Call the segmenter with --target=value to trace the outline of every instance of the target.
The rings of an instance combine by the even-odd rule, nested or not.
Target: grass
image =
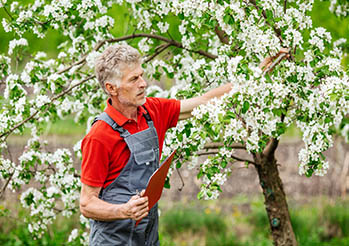
[[[162,200],[160,204],[161,211],[159,229],[161,246],[273,246],[268,222],[262,198],[248,198],[240,196],[228,200],[208,201],[178,202],[171,204]],[[349,245],[349,200],[340,200],[332,201],[326,198],[312,198],[303,203],[290,202],[290,211],[292,223],[299,245],[306,246],[336,246]],[[26,245],[31,246],[62,245],[66,243],[71,230],[77,225],[78,216],[67,218],[60,217],[40,239],[34,240],[31,236],[24,221],[29,212],[17,206],[16,219],[0,216],[0,246],[15,246]]]
[[[55,144],[68,144],[73,145],[79,140],[83,138],[86,133],[86,125],[82,125],[78,123],[74,122],[74,116],[70,116],[63,119],[58,120],[52,123],[50,122],[47,123],[45,122],[42,128],[43,129],[41,137],[46,140],[52,141]],[[13,134],[9,136],[8,141],[11,145],[12,144],[24,145],[30,137],[30,129],[25,129],[23,134]]]
[[[205,202],[196,202],[195,205],[186,205],[180,204],[168,209],[160,219],[160,230],[162,238],[166,238],[167,242],[174,242],[174,245],[203,245],[208,246],[212,245],[251,246],[273,246],[269,225],[262,199],[252,199],[248,200],[239,198],[235,199],[228,201],[218,201],[214,203],[214,210],[222,212],[215,212],[207,213],[206,210],[211,210],[212,204]],[[314,199],[309,202],[303,204],[291,203],[290,210],[292,224],[299,244],[303,246],[315,246],[322,245],[331,246],[348,245],[349,239],[348,233],[349,229],[349,209],[349,201],[343,200],[332,202],[325,198]],[[187,239],[184,243],[179,235],[183,233],[186,235],[191,235],[192,240]],[[227,207],[228,204],[233,205],[228,212]]]

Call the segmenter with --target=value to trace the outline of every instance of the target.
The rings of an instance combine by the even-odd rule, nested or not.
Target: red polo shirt
[[[107,187],[121,172],[123,168],[127,163],[130,156],[130,152],[125,142],[118,132],[114,131],[108,124],[103,121],[97,121],[91,128],[89,132],[84,138],[81,145],[82,155],[81,182],[88,185],[96,187]],[[147,109],[157,131],[161,157],[161,153],[166,131],[170,128],[176,126],[179,117],[180,109],[180,101],[174,99],[154,98],[146,98],[146,102],[144,105]],[[143,107],[138,107],[138,111],[137,122],[124,116],[114,108],[110,104],[108,100],[105,112],[119,125],[126,129],[132,134],[147,129],[148,125],[144,116],[145,111]]]

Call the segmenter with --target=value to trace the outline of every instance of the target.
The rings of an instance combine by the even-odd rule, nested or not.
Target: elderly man
[[[170,128],[176,126],[178,120],[190,116],[191,110],[201,104],[207,103],[210,99],[221,96],[232,88],[230,83],[214,89],[199,97],[180,101],[174,99],[152,98],[146,97],[145,91],[147,84],[143,77],[140,54],[137,50],[127,45],[115,45],[107,48],[96,61],[96,74],[102,88],[109,96],[106,109],[95,121],[90,131],[83,140],[81,146],[83,159],[82,164],[81,179],[82,185],[80,203],[80,210],[84,216],[91,219],[90,245],[159,245],[158,230],[158,213],[156,205],[149,212],[148,205],[148,199],[138,192],[145,190],[148,179],[158,167],[166,131]],[[135,228],[135,221],[141,219],[141,223]]]

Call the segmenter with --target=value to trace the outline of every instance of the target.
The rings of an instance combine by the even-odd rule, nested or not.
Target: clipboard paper
[[[152,175],[149,179],[148,182],[145,192],[143,196],[147,196],[148,198],[148,206],[149,210],[157,203],[161,196],[165,182],[170,165],[174,157],[176,150],[172,152],[170,156],[168,156],[160,166]],[[138,220],[135,225],[136,226],[138,225],[141,220]]]

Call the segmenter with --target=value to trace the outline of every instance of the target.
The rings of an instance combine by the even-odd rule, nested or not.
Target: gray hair
[[[112,45],[105,49],[103,53],[97,58],[95,65],[95,70],[96,76],[104,92],[108,94],[105,86],[105,82],[109,81],[110,82],[115,83],[116,87],[120,85],[120,81],[123,75],[121,70],[124,65],[128,65],[135,64],[141,62],[141,56],[139,52],[134,48],[128,45]]]

